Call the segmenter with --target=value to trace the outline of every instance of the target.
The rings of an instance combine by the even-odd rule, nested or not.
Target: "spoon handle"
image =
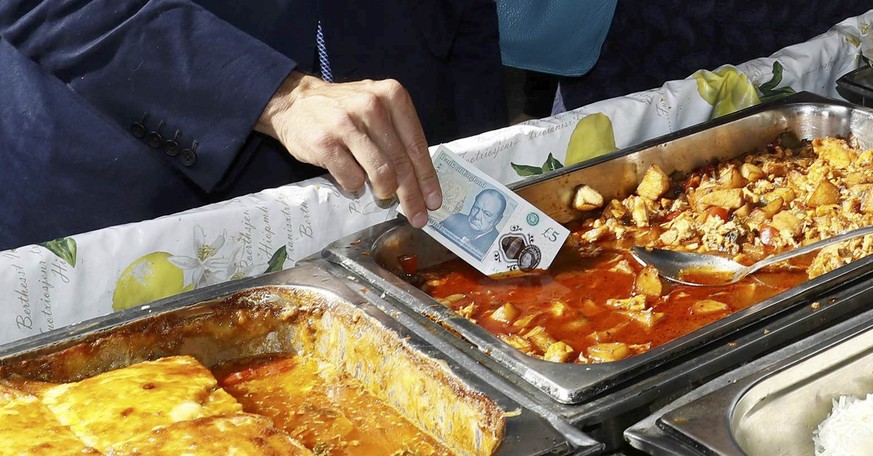
[[[873,234],[873,226],[869,226],[862,228],[852,230],[836,236],[809,244],[805,246],[770,257],[753,264],[749,270],[749,274],[766,266],[780,262],[797,256],[802,255],[827,246],[857,237],[866,235]]]

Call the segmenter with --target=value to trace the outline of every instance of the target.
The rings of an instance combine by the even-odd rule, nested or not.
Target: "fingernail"
[[[426,225],[428,218],[426,214],[426,213],[421,212],[417,214],[411,219],[411,221],[412,225],[417,228],[420,228]]]
[[[432,192],[426,196],[425,202],[428,209],[432,210],[436,210],[440,207],[442,202],[442,198],[439,192]]]
[[[393,195],[392,197],[383,199],[375,199],[375,203],[379,208],[386,209],[391,207],[398,202],[397,196]]]

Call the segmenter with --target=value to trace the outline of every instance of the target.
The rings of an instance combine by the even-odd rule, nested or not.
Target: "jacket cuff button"
[[[182,150],[180,156],[180,160],[182,165],[187,167],[191,167],[195,164],[197,160],[197,156],[196,151],[198,147],[197,141],[194,141],[191,148],[187,148]]]
[[[166,154],[167,155],[173,157],[178,155],[181,148],[178,142],[181,133],[180,130],[176,130],[175,135],[173,139],[167,140],[163,144],[163,148]]]
[[[164,124],[164,121],[160,121],[157,127],[154,131],[149,132],[146,136],[146,140],[147,144],[153,148],[158,148],[162,146],[164,141],[160,131]]]
[[[146,131],[145,123],[148,117],[148,113],[144,113],[141,121],[135,122],[130,125],[130,130],[134,137],[138,138],[142,138],[145,136],[147,129]]]
[[[134,137],[139,138],[143,138],[146,133],[146,129],[144,125],[138,122],[136,122],[130,125],[130,130]]]

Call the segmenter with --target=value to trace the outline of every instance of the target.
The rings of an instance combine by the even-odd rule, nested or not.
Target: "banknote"
[[[493,275],[515,271],[525,271],[548,268],[569,234],[568,230],[541,211],[489,176],[450,151],[446,146],[440,146],[432,157],[443,194],[443,206],[435,211],[429,211],[429,221],[423,229],[441,244],[486,275]]]

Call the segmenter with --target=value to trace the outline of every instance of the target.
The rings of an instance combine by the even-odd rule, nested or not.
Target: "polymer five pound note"
[[[435,211],[430,211],[428,223],[423,229],[441,244],[486,275],[492,275],[522,270],[547,269],[552,262],[569,234],[568,230],[541,211],[489,176],[444,147],[440,145],[433,157],[434,164],[443,194],[443,206]]]

